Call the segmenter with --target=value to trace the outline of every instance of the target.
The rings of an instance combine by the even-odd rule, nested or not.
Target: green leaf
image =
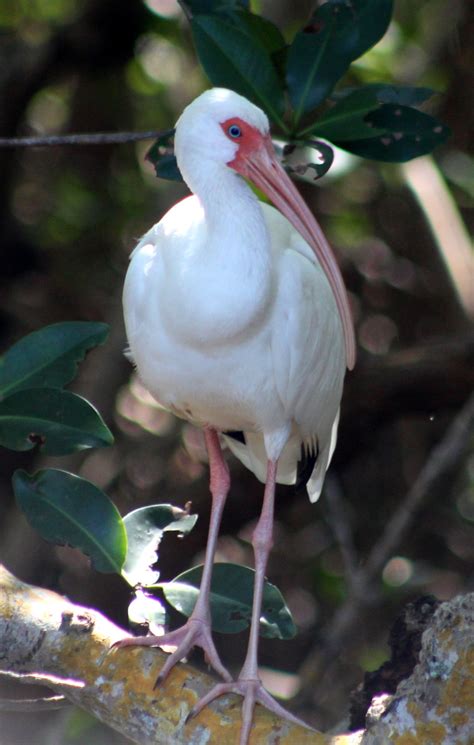
[[[408,105],[416,105],[428,99],[435,92],[430,89],[424,88],[398,87],[382,84],[375,84],[339,92],[336,104],[331,108],[311,126],[311,131],[334,142],[370,138],[377,134],[372,125],[367,122],[367,116],[370,112],[375,111],[384,103],[390,103]],[[382,129],[379,134],[383,134],[386,130]]]
[[[294,124],[296,129],[302,115],[318,106],[329,94],[340,78],[344,75],[352,61],[372,46],[383,36],[390,20],[393,4],[392,0],[332,0],[317,9],[307,27],[297,34],[289,49],[287,63],[287,81],[290,100],[295,111]]]
[[[196,49],[201,63],[208,77],[214,85],[229,88],[245,96],[262,108],[274,122],[285,128],[281,115],[284,109],[284,94],[268,51],[241,27],[237,27],[228,21],[214,16],[196,16],[191,23]]]
[[[355,37],[351,36],[351,40],[350,52],[352,60],[355,60],[376,44],[384,35],[390,22],[393,12],[393,0],[352,0],[348,3],[342,0],[342,3],[351,6],[352,21],[357,33]]]
[[[162,135],[152,146],[145,155],[145,159],[152,163],[155,169],[155,172],[158,177],[174,181],[184,181],[178,167],[171,140],[172,140],[175,130],[172,129]]]
[[[248,9],[249,4],[249,0],[185,0],[184,4],[191,13],[193,15],[228,15],[229,13],[242,8]]]
[[[347,70],[351,62],[351,58],[344,43],[344,35],[347,31],[347,22],[343,23],[349,9],[331,8],[328,3],[319,8],[312,20],[311,25],[297,34],[289,48],[287,60],[287,83],[290,100],[295,111],[294,118],[294,126],[296,127],[303,114],[319,105],[329,94],[337,82]],[[337,43],[340,36],[342,43]]]
[[[267,19],[248,12],[235,12],[230,16],[230,20],[243,31],[254,40],[255,43],[261,46],[272,56],[287,46],[284,38],[277,26]]]
[[[364,138],[336,141],[335,144],[359,156],[387,162],[404,162],[413,158],[429,153],[448,138],[451,130],[435,118],[429,115],[409,107],[392,104],[384,104],[376,110],[369,113],[365,118],[371,134]]]
[[[191,531],[198,517],[170,504],[162,504],[144,507],[127,514],[123,520],[127,534],[128,548],[126,560],[121,574],[131,586],[141,585],[145,586],[155,584],[159,576],[159,571],[152,569],[158,558],[157,552],[164,531],[176,531],[183,535]]]
[[[3,397],[20,389],[42,387],[61,387],[69,383],[76,375],[78,363],[83,360],[87,351],[96,346],[104,343],[108,334],[108,326],[102,323],[84,322],[65,322],[51,325],[29,334],[16,343],[0,360],[0,393]]]
[[[147,624],[149,632],[154,635],[160,635],[164,632],[164,628],[166,621],[166,611],[162,602],[157,598],[146,593],[142,590],[137,590],[135,598],[131,602],[128,607],[128,616],[131,623],[140,625]]]
[[[255,571],[245,566],[227,563],[216,563],[213,569],[210,600],[213,630],[223,633],[236,633],[249,627],[251,618]],[[273,584],[265,580],[260,624],[260,632],[262,636],[284,639],[291,638],[296,635],[296,628],[288,608],[280,592]],[[167,601],[182,614],[189,617],[197,600],[202,574],[202,565],[182,573],[171,582],[160,584]]]
[[[62,545],[68,545],[79,549],[89,556],[95,568],[99,571],[109,573],[120,573],[126,554],[126,533],[119,513],[111,501],[100,489],[90,482],[75,475],[61,470],[51,469],[43,469],[32,475],[18,469],[14,474],[12,483],[18,506],[22,509],[31,525],[36,529],[45,540]]]
[[[334,158],[334,151],[329,145],[323,142],[312,140],[305,140],[303,141],[295,141],[287,144],[283,149],[283,166],[288,173],[296,175],[297,177],[309,182],[313,182],[325,175],[332,165]]]
[[[0,402],[0,445],[14,450],[27,451],[39,444],[43,454],[54,455],[63,455],[87,448],[107,446],[113,444],[113,436],[96,409],[85,399],[71,392],[53,388],[35,388],[16,392]]]

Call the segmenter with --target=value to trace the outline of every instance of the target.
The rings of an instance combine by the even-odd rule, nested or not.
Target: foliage
[[[107,446],[113,444],[113,436],[94,407],[81,397],[62,388],[73,379],[79,362],[90,348],[105,341],[107,330],[104,324],[95,323],[67,322],[53,325],[32,333],[13,346],[0,361],[0,445],[24,452],[38,445],[45,454],[63,455],[87,448]]]
[[[129,610],[131,620],[156,627],[158,620],[166,617],[161,601],[149,594],[154,589],[161,589],[169,603],[184,615],[191,615],[196,597],[200,568],[191,570],[169,582],[156,584],[160,574],[156,566],[160,541],[165,531],[174,531],[183,536],[194,527],[198,517],[169,504],[154,505],[134,510],[122,518],[109,497],[92,483],[72,473],[50,468],[41,470],[31,476],[23,470],[17,470],[13,477],[13,487],[18,505],[23,510],[31,524],[47,541],[80,549],[88,556],[97,571],[120,574],[132,588],[139,588]],[[78,363],[90,348],[105,341],[107,330],[104,324],[64,323],[46,327],[22,339],[4,355],[1,365],[3,391],[10,394],[0,403],[0,444],[15,450],[27,450],[39,445],[44,453],[63,455],[80,449],[112,445],[113,436],[92,405],[84,399],[59,387],[71,382],[76,372]],[[230,564],[220,564],[213,577],[211,607],[214,628],[224,633],[232,633],[250,624],[253,592],[253,570]],[[295,633],[294,623],[282,596],[274,586],[266,581],[261,625],[263,635],[285,638]]]
[[[248,4],[234,0],[216,0],[204,3],[182,2],[188,10],[197,56],[210,81],[215,85],[232,89],[248,98],[262,108],[277,127],[291,149],[312,146],[306,139],[311,133],[321,136],[339,147],[364,158],[390,162],[403,162],[430,152],[448,137],[449,129],[435,118],[414,108],[435,93],[429,89],[401,88],[387,83],[334,90],[353,62],[378,42],[386,32],[393,10],[393,0],[329,0],[317,8],[306,26],[298,31],[290,44],[286,43],[278,28],[268,20],[249,12]],[[157,176],[179,180],[179,171],[169,149],[159,152],[164,143],[160,139],[146,156],[155,164]],[[332,161],[332,157],[324,169],[309,161],[316,179],[325,174]]]
[[[89,556],[95,568],[99,571],[110,573],[121,571],[125,558],[127,546],[127,538],[123,523],[117,510],[105,494],[93,484],[71,473],[51,468],[39,471],[32,476],[21,470],[16,471],[13,478],[13,486],[18,504],[27,516],[31,524],[42,536],[45,540],[62,545],[66,544],[80,549]]]
[[[236,633],[248,627],[251,619],[254,579],[255,571],[244,566],[223,562],[214,564],[211,586],[211,611],[213,628],[222,633]],[[296,635],[296,628],[288,608],[279,590],[267,580],[264,586],[260,625],[261,636],[284,639],[291,638]],[[195,567],[179,575],[171,582],[160,585],[168,602],[177,610],[187,616],[191,614],[198,596],[203,567]]]

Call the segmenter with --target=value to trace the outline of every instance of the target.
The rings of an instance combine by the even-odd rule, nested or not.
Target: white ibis
[[[163,667],[158,682],[196,645],[202,647],[209,663],[225,679],[198,703],[192,714],[223,693],[236,692],[243,696],[241,745],[248,741],[256,701],[276,713],[297,722],[264,689],[258,675],[257,651],[264,575],[272,540],[275,483],[295,483],[300,459],[313,466],[306,477],[310,500],[317,500],[335,444],[345,366],[352,367],[356,358],[352,323],[344,284],[330,248],[313,215],[276,159],[265,113],[244,98],[226,89],[212,89],[202,94],[184,110],[176,125],[175,148],[179,169],[193,194],[179,202],[144,236],[133,253],[124,288],[124,313],[129,346],[140,376],[153,396],[175,414],[203,427],[209,456],[212,505],[208,542],[199,596],[193,612],[183,627],[164,635],[124,639],[121,645],[177,646]],[[265,484],[262,511],[252,537],[255,559],[255,583],[248,654],[238,678],[234,682],[221,661],[212,640],[209,595],[218,530],[231,479],[219,445],[222,434],[239,459]],[[245,177],[265,192],[278,209],[258,201]]]

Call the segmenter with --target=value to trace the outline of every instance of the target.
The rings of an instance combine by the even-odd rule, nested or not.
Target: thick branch
[[[400,683],[394,696],[384,696],[374,699],[368,714],[368,727],[363,736],[360,745],[381,745],[387,743],[405,743],[409,745],[432,745],[438,743],[457,745],[471,745],[474,741],[474,592],[444,603],[436,610],[428,627],[423,634],[419,662],[411,676]]]
[[[55,593],[26,585],[0,566],[0,668],[25,682],[46,685],[141,745],[186,745],[190,743],[212,745],[237,741],[240,727],[240,700],[234,696],[224,697],[204,710],[195,720],[185,723],[190,709],[213,684],[210,677],[182,663],[177,666],[162,687],[154,691],[153,685],[166,656],[161,650],[144,648],[110,650],[110,645],[125,633],[95,611],[76,606]],[[474,593],[442,604],[435,613],[423,637],[420,660],[411,677],[402,682],[394,696],[381,698],[373,705],[367,731],[336,736],[326,735],[291,725],[257,706],[250,745],[375,745],[399,742],[404,736],[413,745],[428,745],[435,741],[469,744],[473,735],[472,712],[474,705]]]
[[[181,663],[175,667],[161,687],[155,690],[153,686],[166,656],[160,649],[109,649],[113,643],[124,636],[124,631],[113,624],[96,611],[76,606],[55,593],[27,585],[14,578],[6,569],[0,567],[0,669],[26,676],[25,682],[41,682],[141,745],[187,745],[191,742],[209,745],[237,741],[240,728],[241,703],[238,696],[223,697],[186,725],[186,717],[198,699],[210,689],[215,682],[209,676]],[[290,724],[275,717],[258,705],[250,745],[267,745],[272,742],[293,743],[300,745],[337,745],[341,740]]]

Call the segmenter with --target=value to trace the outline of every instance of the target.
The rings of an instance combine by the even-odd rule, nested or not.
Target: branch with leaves
[[[124,631],[113,624],[96,611],[74,605],[56,593],[24,584],[11,575],[6,569],[0,567],[0,620],[1,670],[26,683],[46,686],[72,703],[85,709],[102,721],[141,745],[164,745],[171,742],[183,745],[195,740],[216,743],[235,740],[240,729],[240,709],[229,696],[207,708],[197,717],[187,722],[187,715],[198,700],[214,683],[210,676],[181,663],[157,690],[153,686],[167,655],[159,649],[111,649],[113,643],[124,637]],[[330,738],[279,719],[261,707],[257,708],[253,744],[264,745],[272,737],[278,736],[303,745],[321,745],[342,742],[339,738]]]
[[[159,633],[168,620],[167,611],[172,607],[185,616],[191,616],[200,587],[202,567],[192,568],[168,582],[159,582],[158,551],[164,531],[187,534],[196,523],[197,515],[168,504],[151,505],[134,510],[122,518],[110,498],[93,483],[72,473],[48,467],[31,474],[19,469],[14,474],[12,483],[18,506],[23,510],[32,526],[49,542],[76,547],[88,556],[97,571],[120,574],[133,590],[134,596],[129,607],[129,620],[136,625],[147,625],[152,632]],[[105,341],[108,331],[104,323],[66,322],[52,325],[30,334],[12,347],[0,361],[0,445],[22,452],[37,446],[42,454],[63,455],[86,449],[112,445],[113,436],[93,406],[83,398],[65,389],[75,376],[79,363],[90,349]],[[230,563],[218,563],[213,574],[211,598],[211,610],[214,630],[223,633],[236,633],[248,628],[251,618],[254,569]],[[261,624],[261,634],[271,638],[292,638],[296,633],[296,628],[288,608],[279,590],[267,580],[264,591]]]
[[[389,82],[341,87],[340,82],[348,73],[351,65],[383,37],[392,18],[393,0],[331,0],[317,7],[306,24],[288,44],[278,27],[269,20],[250,11],[248,0],[182,0],[180,4],[189,22],[197,56],[207,76],[213,85],[229,88],[243,95],[263,109],[276,129],[288,170],[301,176],[307,173],[310,179],[321,178],[334,162],[331,144],[363,158],[388,162],[403,162],[428,153],[448,138],[449,130],[442,122],[418,108],[436,93],[433,89],[393,85]],[[148,155],[160,178],[181,180],[173,153],[171,130],[166,132],[82,134],[0,139],[0,147],[113,144],[152,138],[158,139]],[[302,161],[295,170],[288,158],[296,149]]]
[[[112,649],[113,644],[125,633],[96,611],[78,606],[53,592],[24,584],[0,566],[0,615],[1,673],[26,684],[44,685],[59,695],[44,698],[44,709],[61,705],[59,696],[93,714],[97,718],[141,745],[164,745],[170,742],[183,745],[199,740],[214,745],[235,740],[240,728],[240,710],[230,695],[203,710],[196,719],[186,720],[195,702],[214,684],[209,676],[181,662],[159,688],[154,690],[154,682],[166,658],[165,653],[156,648]],[[273,740],[301,745],[374,745],[381,742],[391,742],[409,730],[411,742],[423,745],[434,742],[435,734],[447,742],[468,743],[471,731],[472,698],[468,681],[474,677],[473,654],[474,594],[440,605],[424,634],[419,664],[411,677],[402,682],[394,697],[384,696],[373,709],[369,726],[365,731],[338,735],[323,734],[279,719],[259,705],[256,709],[251,741],[253,745],[266,745]],[[34,704],[28,699],[27,708],[37,710],[41,700]],[[411,712],[407,725],[407,710]]]

